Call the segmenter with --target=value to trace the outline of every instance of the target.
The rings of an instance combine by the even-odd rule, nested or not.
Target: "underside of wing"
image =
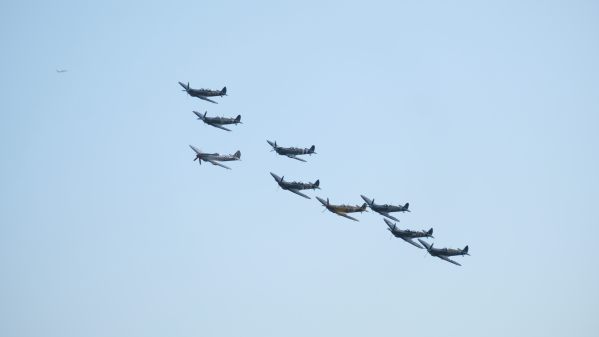
[[[201,151],[197,149],[197,148],[192,145],[189,145],[191,149],[195,152],[197,153],[195,154],[201,154]]]
[[[222,129],[226,131],[231,131],[231,130],[220,125],[211,123],[207,123],[207,124],[212,126],[218,128]]]
[[[220,163],[214,160],[208,159],[207,161],[213,164],[214,165],[220,166],[227,169],[231,169],[231,168]]]
[[[205,100],[211,102],[215,104],[219,104],[217,102],[207,98],[208,97],[199,96],[197,97],[203,100]]]
[[[396,218],[392,216],[388,213],[384,212],[377,212],[380,214],[386,217],[395,221],[400,222],[398,221],[401,221]]]
[[[456,265],[460,266],[462,265],[457,262],[448,258],[449,257],[439,255],[436,257],[440,257],[439,258]]]
[[[355,221],[359,221],[359,220],[346,214],[347,213],[337,212],[332,212],[338,215]]]
[[[310,197],[295,189],[288,189],[288,191],[289,191],[305,198],[310,199],[311,199]]]
[[[299,161],[305,162],[307,161],[301,158],[299,158],[294,155],[286,155],[290,158],[295,159]]]
[[[418,248],[423,249],[424,249],[421,245],[415,242],[411,239],[407,238],[401,238],[405,241],[413,245]]]

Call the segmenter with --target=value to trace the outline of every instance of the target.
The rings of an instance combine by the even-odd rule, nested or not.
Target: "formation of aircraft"
[[[328,198],[325,200],[319,197],[315,198],[328,210],[333,213],[338,215],[355,221],[360,221],[353,217],[348,215],[347,213],[352,213],[359,212],[361,213],[367,211],[367,206],[365,202],[362,206],[356,205],[356,206],[340,204],[342,205],[334,205],[330,203]]]
[[[339,216],[355,221],[360,221],[348,214],[367,212],[368,208],[381,215],[388,228],[387,229],[394,237],[399,238],[420,249],[426,249],[429,254],[461,267],[462,265],[448,257],[468,255],[468,245],[462,249],[436,248],[422,239],[429,238],[433,239],[433,229],[416,231],[407,229],[403,230],[397,227],[397,224],[392,222],[388,219],[398,222],[400,221],[389,213],[396,212],[410,212],[408,203],[401,205],[376,204],[374,199],[370,199],[364,195],[360,195],[365,203],[361,205],[347,205],[343,204],[337,205],[331,204],[328,198],[326,200],[317,196],[316,199],[329,211]],[[279,177],[276,173],[270,172],[271,175],[281,188],[307,199],[312,199],[301,191],[310,189],[314,190],[320,189],[320,181],[310,182],[285,181],[283,176]],[[231,168],[220,162],[239,161],[242,153],[238,151],[231,155],[221,155],[217,153],[206,153],[193,146],[189,145],[196,154],[194,160],[198,160],[199,164],[203,161],[231,170]],[[297,156],[316,154],[314,144],[309,148],[286,147],[278,146],[276,141],[267,140],[267,142],[277,154],[304,162],[307,161]],[[235,118],[217,117],[207,117],[207,111],[203,114],[193,111],[196,116],[206,124],[227,131],[232,131],[223,125],[241,124],[241,114]],[[227,92],[226,87],[221,90],[197,89],[191,89],[189,83],[178,82],[189,95],[213,103],[218,104],[207,97],[225,96]],[[67,71],[57,69],[58,74]]]
[[[433,244],[429,244],[423,240],[419,239],[418,240],[426,249],[428,253],[432,256],[434,256],[456,265],[461,266],[461,264],[453,260],[449,259],[449,256],[457,256],[470,255],[468,252],[469,248],[467,244],[463,249],[438,248],[433,248]]]
[[[409,202],[404,205],[397,205],[399,206],[385,204],[381,205],[374,203],[374,199],[371,200],[363,195],[360,197],[366,202],[370,209],[386,217],[395,221],[400,221],[388,213],[393,212],[410,212],[409,207]]]
[[[210,102],[215,104],[219,104],[217,102],[210,99],[207,97],[213,97],[218,96],[222,97],[227,95],[227,89],[225,85],[222,90],[199,89],[195,89],[191,88],[188,81],[187,85],[181,82],[177,82],[185,89],[182,91],[186,91],[188,95],[202,99]]]
[[[196,111],[192,111],[198,118],[198,119],[203,121],[204,123],[214,127],[222,129],[226,131],[231,131],[231,130],[222,126],[223,125],[236,124],[242,124],[241,119],[241,115],[239,115],[235,118],[217,117],[207,117],[207,110],[203,115]]]
[[[299,155],[303,155],[307,154],[309,155],[316,154],[315,150],[315,146],[313,145],[309,148],[284,147],[278,146],[276,142],[272,142],[267,139],[267,143],[272,146],[272,150],[276,152],[277,154],[286,156],[290,158],[298,160],[306,163],[306,160],[296,157]]]
[[[313,183],[291,182],[284,181],[284,176],[280,177],[274,173],[270,172],[271,175],[282,189],[287,190],[298,195],[303,197],[307,199],[311,199],[310,197],[299,191],[301,190],[312,189],[312,190],[319,189],[320,182],[317,180]]]
[[[220,163],[220,162],[225,161],[236,161],[240,160],[241,154],[240,150],[231,155],[221,155],[218,153],[206,153],[202,152],[198,149],[192,145],[189,145],[192,150],[196,153],[194,160],[198,160],[198,161],[201,166],[201,162],[204,161],[208,162],[214,165],[220,166],[227,169],[232,169],[227,166]]]

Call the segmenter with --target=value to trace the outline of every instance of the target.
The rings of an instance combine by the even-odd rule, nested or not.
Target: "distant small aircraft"
[[[277,145],[276,141],[274,142],[267,140],[267,143],[273,147],[273,151],[276,151],[279,155],[283,155],[288,157],[294,159],[304,162],[307,161],[296,156],[299,155],[310,154],[308,155],[316,154],[315,150],[315,146],[313,145],[309,148],[282,147]]]
[[[372,210],[382,215],[395,221],[400,221],[388,213],[393,212],[410,212],[409,207],[409,202],[404,205],[400,205],[398,206],[385,204],[383,205],[375,204],[373,198],[372,200],[361,194],[361,197],[368,205]]]
[[[240,160],[241,152],[239,151],[232,155],[221,155],[218,153],[204,153],[199,150],[195,147],[191,145],[189,145],[196,155],[193,161],[198,160],[201,166],[201,161],[209,162],[214,165],[220,166],[227,169],[231,169],[231,168],[220,163],[220,161],[233,161]]]
[[[241,121],[241,115],[239,115],[235,118],[215,117],[206,117],[207,110],[203,115],[196,111],[192,111],[197,117],[205,123],[214,127],[222,129],[227,131],[231,131],[231,130],[222,126],[222,125],[235,124],[235,125],[239,124],[243,124]]]
[[[281,177],[271,172],[269,172],[282,189],[287,190],[291,192],[301,196],[308,199],[312,199],[310,197],[300,192],[300,190],[311,189],[320,189],[319,184],[319,180],[317,180],[313,183],[292,182],[288,182],[284,181],[284,177],[285,176]]]
[[[226,86],[221,90],[199,89],[194,89],[190,88],[189,81],[186,86],[183,82],[178,82],[184,89],[190,96],[199,98],[213,103],[218,104],[218,103],[206,97],[222,96],[220,97],[227,95],[227,90]]]
[[[393,223],[386,219],[383,219],[389,228],[387,228],[391,233],[391,234],[398,238],[400,238],[418,248],[423,249],[421,245],[417,243],[412,240],[413,238],[428,237],[433,238],[433,227],[427,231],[422,231],[402,230],[398,228],[395,223]]]
[[[340,205],[334,205],[330,204],[328,198],[325,200],[319,197],[315,197],[319,202],[331,212],[338,215],[355,221],[360,221],[346,214],[348,213],[361,212],[367,211],[367,206],[365,202],[362,206]]]
[[[456,265],[461,266],[461,264],[448,258],[448,256],[455,256],[459,255],[461,256],[466,255],[470,255],[468,252],[469,248],[468,245],[463,248],[465,249],[454,249],[444,248],[440,249],[436,248],[433,248],[433,244],[429,244],[421,239],[417,240],[424,246],[425,246],[428,252],[431,256],[435,256],[448,262],[452,263]]]
[[[65,73],[69,70],[63,69],[56,69],[56,72],[59,73]]]

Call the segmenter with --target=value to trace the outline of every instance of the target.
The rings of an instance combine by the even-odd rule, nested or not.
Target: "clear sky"
[[[6,337],[157,336],[597,336],[599,332],[599,215],[599,5],[592,1],[365,1],[237,2],[6,1],[0,3],[0,271],[0,335]],[[411,203],[412,213],[400,215],[400,228],[435,229],[435,247],[470,247],[471,256],[456,258],[464,267],[451,265],[388,235],[382,217],[371,212],[358,215],[358,223],[325,212],[315,199],[306,200],[276,187],[270,170],[291,180],[322,181],[318,195],[337,203],[361,204],[360,193],[384,203]],[[196,165],[189,143],[211,152],[242,152],[242,162],[231,163],[231,172],[212,165]],[[318,153],[303,163],[271,154],[266,138],[288,146],[315,146]],[[226,116],[242,115],[243,124],[228,133],[197,122],[191,110]],[[176,81],[190,82],[193,87],[228,88],[229,96],[218,99],[218,105],[185,96]]]

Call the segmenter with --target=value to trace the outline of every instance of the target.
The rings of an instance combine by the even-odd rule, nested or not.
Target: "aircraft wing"
[[[212,126],[218,128],[222,129],[226,131],[231,131],[231,130],[220,125],[211,123],[205,123]]]
[[[306,162],[306,160],[299,158],[294,155],[287,155],[288,157],[294,159],[304,162]]]
[[[271,172],[270,171],[271,176],[278,182],[282,179],[277,175]]]
[[[440,255],[436,256],[439,257],[439,258],[456,265],[460,266],[462,265],[457,262],[452,260],[445,256]]]
[[[398,221],[401,221],[396,218],[392,216],[388,213],[382,212],[378,212],[379,214],[384,216],[395,221],[400,222]]]
[[[317,196],[316,199],[324,206],[328,205],[327,204],[327,202],[323,199]]]
[[[191,145],[189,145],[191,149],[195,152],[197,153],[195,154],[201,154],[202,152],[195,147]]]
[[[423,249],[424,249],[421,245],[408,238],[401,238],[405,241],[413,245],[418,248]]]
[[[218,102],[212,100],[207,98],[208,97],[199,96],[197,97],[203,100],[205,100],[211,102],[215,104],[218,104]]]
[[[289,191],[296,194],[308,199],[312,199],[310,197],[306,195],[295,189],[288,189],[288,191]]]
[[[372,200],[363,195],[360,195],[363,200],[369,205],[372,204]]]
[[[332,212],[338,215],[355,221],[359,221],[359,220],[346,214],[347,213],[336,212]]]
[[[419,242],[425,247],[426,247],[427,250],[432,246],[425,241],[421,239],[418,239]]]
[[[213,164],[214,165],[220,166],[227,169],[231,169],[231,168],[220,163],[216,161],[211,159],[209,159],[205,160]]]

